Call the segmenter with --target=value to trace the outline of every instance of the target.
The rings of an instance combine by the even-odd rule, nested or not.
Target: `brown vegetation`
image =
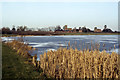
[[[104,51],[100,52],[99,50],[89,51],[89,49],[83,51],[75,49],[75,50],[71,48],[70,49],[64,48],[60,48],[56,51],[47,51],[49,52],[42,54],[44,55],[40,55],[40,59],[41,65],[40,65],[43,70],[44,73],[47,74],[48,77],[59,78],[118,78],[119,73],[118,64],[118,54],[112,52],[112,54],[106,53],[106,51]]]
[[[39,67],[40,64],[38,60],[37,62],[37,55],[31,56],[30,53],[31,55],[30,50],[31,52],[36,49],[30,46],[27,45],[29,44],[25,44],[22,39],[21,37],[20,39],[11,41],[12,42],[9,42],[5,43],[13,49],[16,50],[18,54],[24,57],[28,58],[29,62],[31,63],[36,67],[40,68],[40,65]]]
[[[119,74],[119,70],[118,59],[118,54],[114,52],[111,53],[113,54],[106,53],[106,51],[105,50],[101,52],[100,51],[96,49],[91,51],[89,49],[85,50],[79,50],[71,48],[70,49],[64,48],[60,48],[56,51],[48,51],[48,52],[41,55],[40,56],[40,61],[37,61],[37,56],[30,57],[30,53],[28,52],[31,50],[35,50],[32,47],[27,45],[22,42],[14,40],[14,41],[6,43],[8,45],[17,51],[17,53],[25,57],[26,57],[30,58],[31,62],[36,67],[39,69],[43,68],[43,73],[47,75],[47,77],[58,78],[118,78]]]
[[[11,47],[15,50],[17,50],[17,53],[21,55],[26,57],[29,56],[30,56],[29,51],[32,50],[32,47],[27,45],[27,44],[22,43],[24,42],[20,42],[18,41],[14,40],[11,42],[6,43],[7,45]]]

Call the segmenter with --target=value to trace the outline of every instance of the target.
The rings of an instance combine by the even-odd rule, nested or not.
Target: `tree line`
[[[16,27],[13,25],[11,30],[9,27],[5,27],[1,28],[2,35],[3,34],[12,34],[27,35],[44,35],[48,34],[52,35],[55,34],[56,31],[59,31],[66,32],[65,27],[67,25],[63,26],[63,30],[60,25],[55,26],[57,27],[52,26],[47,28],[37,28],[35,31],[35,28],[29,28],[26,26],[20,26]],[[88,28],[87,29],[84,25],[84,27],[79,27],[79,29],[76,29],[76,27],[71,30],[74,31],[79,32],[77,31],[82,30],[82,32],[95,32],[93,31]],[[111,33],[113,32],[111,29],[107,28],[107,25],[105,25],[103,30],[102,31],[102,32],[106,32]],[[98,27],[94,27],[94,30],[98,29],[96,28]],[[118,31],[113,31],[116,32]]]

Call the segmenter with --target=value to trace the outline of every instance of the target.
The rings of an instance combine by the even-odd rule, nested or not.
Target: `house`
[[[68,30],[67,26],[66,24],[63,28],[64,30]]]
[[[68,32],[72,32],[72,28],[67,28],[68,30]]]
[[[67,30],[72,31],[72,28],[67,28]]]
[[[94,29],[94,32],[102,32],[101,29]]]
[[[79,30],[80,34],[82,31],[83,30]]]

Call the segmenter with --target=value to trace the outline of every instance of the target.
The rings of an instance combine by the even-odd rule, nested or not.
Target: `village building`
[[[66,28],[70,31],[72,31],[72,28]]]
[[[101,29],[95,29],[94,32],[102,32]]]
[[[101,29],[97,29],[97,27],[95,27],[94,30],[94,32],[102,32],[102,30]]]
[[[79,30],[80,33],[82,33],[82,30]]]
[[[72,28],[67,28],[68,30],[68,32],[72,32]]]
[[[67,26],[66,24],[63,28],[64,30],[68,30]]]
[[[63,28],[65,32],[72,32],[72,28],[68,28],[66,24]]]

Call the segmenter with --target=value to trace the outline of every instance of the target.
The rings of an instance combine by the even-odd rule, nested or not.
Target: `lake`
[[[60,46],[63,47],[67,47],[69,48],[68,44],[70,41],[70,44],[74,49],[75,47],[80,50],[81,48],[81,50],[89,48],[90,49],[91,49],[91,45],[93,45],[95,48],[95,44],[98,43],[99,43],[100,46],[99,49],[101,51],[105,49],[106,49],[107,52],[110,53],[113,51],[118,53],[119,45],[120,44],[118,40],[120,39],[120,36],[116,35],[67,35],[63,36],[27,36],[23,37],[23,40],[31,46],[36,48],[37,50],[32,52],[31,56],[32,55],[38,54],[36,55],[39,56],[40,54],[44,54],[43,53],[48,51],[49,50],[57,50]],[[2,37],[2,41],[6,41],[20,38],[18,37]],[[115,48],[114,50],[114,46],[115,44]]]

